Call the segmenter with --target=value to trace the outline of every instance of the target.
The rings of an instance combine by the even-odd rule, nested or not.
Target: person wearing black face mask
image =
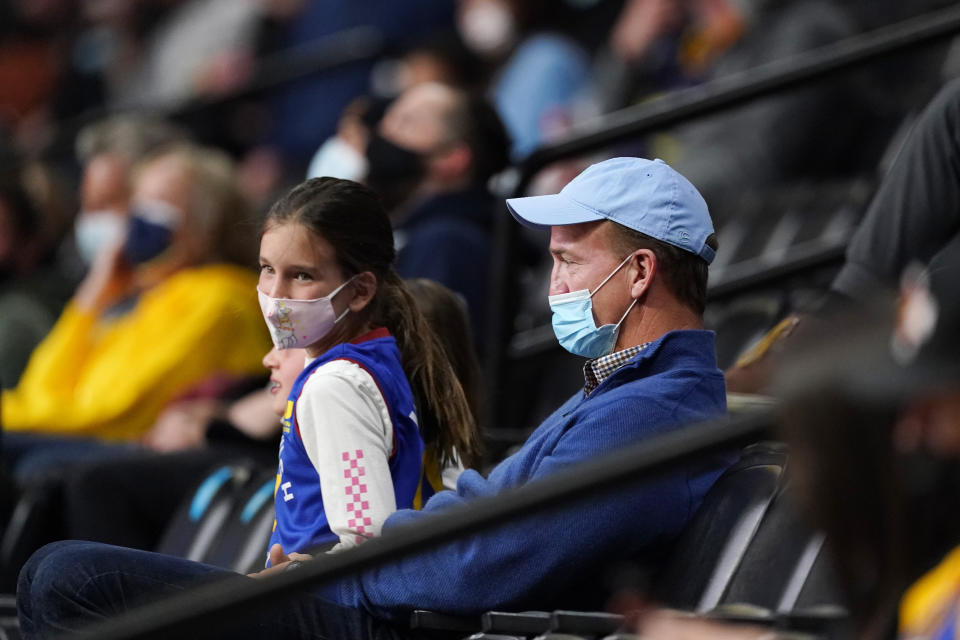
[[[425,175],[427,168],[426,155],[401,146],[391,141],[376,131],[371,137],[366,150],[368,168],[365,182],[379,194],[385,207],[392,211],[400,207],[410,198]]]
[[[431,278],[465,297],[474,329],[482,321],[487,294],[486,287],[492,240],[492,216],[499,206],[486,186],[490,177],[507,165],[509,141],[499,117],[488,103],[463,91],[439,84],[424,84],[408,89],[388,108],[366,147],[368,169],[365,182],[379,194],[394,223],[398,250],[397,270],[403,278]],[[483,336],[481,331],[474,331],[475,341]]]

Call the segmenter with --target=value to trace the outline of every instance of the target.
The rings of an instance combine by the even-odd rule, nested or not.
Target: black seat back
[[[249,573],[263,568],[266,560],[269,540],[273,529],[274,517],[274,493],[276,478],[275,471],[259,471],[238,495],[232,510],[203,559],[206,563],[228,568],[241,573]]]
[[[178,509],[163,535],[157,551],[201,562],[206,558],[254,474],[251,466],[236,464],[218,467],[210,472]]]
[[[665,605],[700,612],[707,611],[719,604],[781,486],[786,455],[784,446],[774,443],[761,443],[744,449],[739,461],[723,473],[705,497],[701,507],[675,545],[653,584],[652,595]]]
[[[746,603],[780,613],[791,612],[797,605],[800,593],[810,577],[815,563],[820,558],[825,536],[810,529],[798,516],[789,488],[789,483],[785,482],[782,490],[777,493],[767,511],[754,537],[748,546],[721,599],[721,603]]]

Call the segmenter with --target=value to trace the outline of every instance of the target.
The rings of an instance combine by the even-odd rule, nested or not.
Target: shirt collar
[[[584,391],[587,396],[594,390],[607,378],[631,360],[639,353],[649,346],[653,342],[647,342],[642,344],[629,347],[611,354],[587,361],[584,366],[584,376],[585,380]]]

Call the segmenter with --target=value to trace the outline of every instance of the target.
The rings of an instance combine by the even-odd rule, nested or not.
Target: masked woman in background
[[[168,403],[213,378],[230,381],[262,374],[261,358],[268,345],[253,290],[256,275],[236,264],[253,262],[241,239],[250,235],[245,205],[236,189],[230,160],[216,152],[179,144],[149,156],[136,168],[130,212],[98,220],[95,236],[99,243],[91,269],[47,338],[35,350],[17,387],[2,394],[3,456],[22,486],[36,473],[73,461],[124,451],[122,447],[103,447],[102,442],[134,442],[143,435]]]

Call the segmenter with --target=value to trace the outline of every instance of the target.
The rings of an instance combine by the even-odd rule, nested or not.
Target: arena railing
[[[651,478],[684,463],[714,452],[736,450],[754,442],[770,433],[775,417],[771,408],[736,417],[700,423],[671,431],[599,458],[584,462],[547,478],[432,515],[415,526],[395,527],[386,535],[344,552],[320,556],[296,570],[257,580],[242,580],[207,584],[130,611],[114,619],[94,625],[81,635],[69,637],[102,640],[124,640],[181,637],[201,637],[226,619],[240,619],[244,613],[267,608],[287,595],[313,587],[433,548],[458,537],[474,534],[515,518],[524,517],[608,490]]]
[[[939,43],[960,33],[960,7],[955,6],[929,13],[806,52],[713,80],[698,86],[673,92],[657,99],[611,113],[578,127],[564,140],[539,147],[518,165],[501,176],[498,189],[504,197],[523,196],[537,173],[553,163],[601,150],[610,145],[740,106],[754,100],[812,84],[890,56]],[[491,274],[485,364],[488,424],[503,429],[515,428],[502,410],[506,370],[511,361],[509,345],[519,300],[516,278],[520,228],[508,214],[496,219],[496,239]],[[708,288],[708,298],[728,297],[795,272],[842,259],[843,248],[832,246],[805,252],[791,260],[777,265],[764,264]],[[524,352],[531,353],[553,346],[552,332],[542,331],[526,344]]]
[[[345,29],[266,56],[257,60],[248,80],[234,89],[206,97],[196,97],[176,106],[147,110],[175,121],[186,121],[208,110],[215,110],[233,102],[264,94],[308,77],[320,75],[352,65],[372,62],[391,52],[391,47],[378,29],[370,26],[358,26]],[[70,156],[77,133],[86,125],[110,115],[134,109],[143,111],[146,107],[139,106],[128,109],[105,107],[92,109],[58,123],[52,137],[53,141],[46,150],[47,156],[58,157]]]

